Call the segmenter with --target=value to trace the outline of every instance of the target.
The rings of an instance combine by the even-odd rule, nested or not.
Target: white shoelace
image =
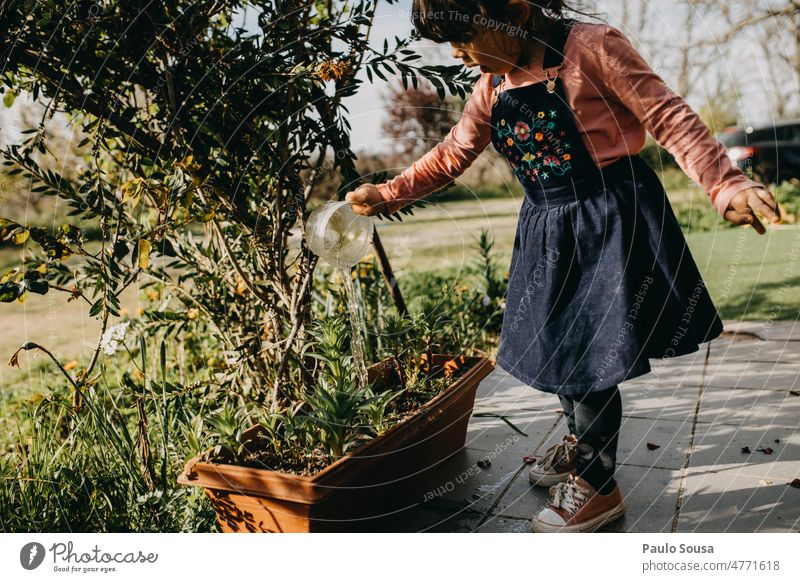
[[[577,511],[587,500],[590,496],[591,492],[579,486],[571,474],[566,482],[559,483],[550,488],[549,491],[553,498],[548,504],[555,508],[561,507],[566,510],[570,515],[574,515]]]
[[[548,449],[545,454],[536,464],[543,469],[551,469],[559,462],[561,458],[568,459],[570,454],[577,446],[577,440],[573,442],[568,440],[569,436],[565,435],[562,439],[562,443],[558,444],[555,444]]]

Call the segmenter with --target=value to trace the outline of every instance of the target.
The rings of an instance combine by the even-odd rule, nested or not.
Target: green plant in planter
[[[374,397],[370,397],[368,391],[359,387],[355,377],[338,376],[340,377],[323,377],[322,381],[307,398],[308,411],[307,415],[310,422],[318,428],[321,442],[333,460],[340,458],[353,445],[358,442],[357,435],[366,426],[363,422],[365,410]]]

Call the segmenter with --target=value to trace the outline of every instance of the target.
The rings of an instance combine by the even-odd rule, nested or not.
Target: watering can
[[[348,201],[329,201],[316,208],[309,216],[305,227],[307,243],[310,250],[336,268],[349,269],[356,265],[369,250],[373,236],[374,228],[372,218],[354,213]]]

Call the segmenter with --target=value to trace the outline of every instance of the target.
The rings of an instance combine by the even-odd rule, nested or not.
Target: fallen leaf
[[[789,394],[795,396],[800,396],[800,391],[792,390],[791,391],[790,389]]]
[[[745,454],[751,454],[751,451],[749,447],[747,446],[741,448],[741,452]]]
[[[655,444],[651,443],[648,442],[646,445],[648,450],[652,451],[656,450],[660,448],[660,445]]]
[[[526,455],[522,457],[524,464],[531,464],[535,463],[537,459],[536,458],[535,456]]]
[[[789,486],[800,489],[800,479],[796,478],[788,484]]]
[[[480,468],[486,468],[490,466],[492,462],[488,459],[481,459],[477,461],[477,466]]]
[[[776,439],[775,438],[774,443],[780,443],[780,439]]]
[[[769,486],[773,484],[773,481],[765,479],[761,479],[759,483],[763,486]]]
[[[770,455],[774,452],[772,448],[768,447],[765,447],[757,449],[758,451],[768,455]]]

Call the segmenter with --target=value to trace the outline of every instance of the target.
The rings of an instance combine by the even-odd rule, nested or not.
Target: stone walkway
[[[725,336],[702,346],[700,352],[671,360],[651,361],[654,372],[621,385],[623,419],[618,448],[616,476],[625,497],[627,512],[623,519],[599,531],[614,532],[800,532],[800,489],[788,484],[800,476],[800,322],[727,322]],[[541,454],[567,432],[558,398],[523,385],[498,368],[480,384],[465,448],[443,465],[410,501],[408,508],[386,520],[391,531],[488,532],[528,532],[530,517],[550,499],[546,488],[530,486],[523,456]],[[525,436],[498,417],[502,416]]]

